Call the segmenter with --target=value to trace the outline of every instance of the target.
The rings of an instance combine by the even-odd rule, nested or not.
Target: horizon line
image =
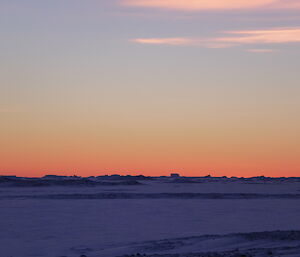
[[[229,178],[227,179],[234,178],[242,179],[261,178],[269,178],[273,179],[288,178],[299,178],[300,180],[300,175],[299,177],[295,176],[277,176],[273,177],[262,175],[248,177],[242,176],[225,176],[227,175],[221,176],[214,176],[209,174],[202,176],[189,176],[181,175],[178,173],[173,172],[175,173],[171,173],[168,175],[161,175],[155,176],[139,174],[135,175],[127,174],[120,174],[114,173],[116,174],[107,174],[92,176],[82,176],[74,174],[75,175],[63,175],[51,174],[47,174],[40,176],[20,176],[13,174],[10,175],[6,174],[1,174],[0,172],[0,177],[5,177],[26,178],[44,178],[48,176],[59,177],[68,177],[73,178],[71,177],[84,178],[107,177],[115,176],[126,177],[139,177],[158,178],[163,177],[184,178]]]

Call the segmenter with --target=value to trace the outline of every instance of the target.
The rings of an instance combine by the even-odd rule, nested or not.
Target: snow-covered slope
[[[205,179],[200,183],[169,183],[171,179],[158,178],[139,180],[137,185],[117,183],[122,180],[114,179],[110,182],[117,184],[92,186],[60,185],[24,187],[0,185],[0,257],[79,257],[83,255],[90,257],[109,257],[142,254],[149,256],[226,256],[230,257],[245,256],[300,256],[300,197],[300,183],[297,179],[266,181],[259,179],[254,182],[239,180],[217,180]]]

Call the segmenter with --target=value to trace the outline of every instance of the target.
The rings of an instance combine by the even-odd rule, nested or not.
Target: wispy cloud
[[[159,45],[180,46],[200,46],[210,48],[227,48],[235,45],[228,43],[230,42],[221,43],[223,42],[217,42],[217,40],[201,38],[189,38],[180,37],[176,38],[139,38],[133,39],[130,41],[140,44]]]
[[[131,40],[136,43],[143,44],[165,45],[180,46],[197,46],[211,48],[227,48],[236,46],[249,45],[262,45],[279,44],[296,43],[300,43],[300,28],[296,27],[297,28],[280,28],[265,30],[254,30],[232,31],[225,31],[219,36],[212,38],[188,38],[184,37],[174,38],[140,38]],[[255,49],[260,52],[265,51],[270,51],[270,49],[259,49],[261,50]]]
[[[193,44],[197,45],[199,42],[198,43],[196,39],[195,43],[192,39],[186,38],[136,38],[138,39],[133,39],[132,41],[137,43],[144,44],[164,45],[193,45]]]
[[[233,31],[229,31],[224,33],[232,35],[228,37],[222,37],[214,39],[221,42],[226,42],[242,44],[271,44],[300,42],[300,28],[296,27],[297,28],[282,28],[266,30],[255,30]]]
[[[271,53],[278,52],[278,50],[272,49],[247,49],[244,51],[252,53]]]
[[[204,10],[226,10],[249,9],[261,9],[259,8],[268,9],[300,9],[300,0],[123,0],[120,2],[124,5],[147,8],[155,8],[170,9],[191,11]]]

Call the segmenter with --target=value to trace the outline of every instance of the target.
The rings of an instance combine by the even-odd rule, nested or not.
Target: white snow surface
[[[0,185],[0,257],[79,257],[83,255],[90,257],[98,257],[133,256],[138,253],[150,256],[260,256],[300,256],[300,182],[296,180],[273,181],[252,183],[241,181],[203,181],[199,183],[171,183],[166,179],[156,179],[152,181],[140,181],[141,185],[94,186],[90,187],[74,186],[20,187]]]

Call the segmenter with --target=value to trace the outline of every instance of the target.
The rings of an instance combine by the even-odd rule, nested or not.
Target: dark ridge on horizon
[[[144,185],[146,181],[158,180],[162,183],[185,184],[196,184],[217,182],[226,183],[231,183],[233,182],[247,184],[253,184],[282,183],[287,181],[290,182],[300,182],[300,177],[292,177],[288,178],[284,177],[278,178],[264,177],[264,176],[248,178],[229,177],[213,177],[209,176],[201,177],[182,177],[178,174],[172,174],[168,176],[153,177],[140,175],[134,176],[128,175],[124,176],[115,174],[116,175],[108,175],[93,177],[65,176],[49,175],[39,178],[34,178],[11,176],[0,176],[0,187],[40,187],[61,186],[84,187],[111,186],[135,186]]]
[[[141,174],[137,175],[133,175],[111,174],[107,174],[96,176],[89,176],[69,175],[65,175],[47,174],[43,176],[37,177],[31,177],[12,175],[8,175],[4,173],[2,175],[0,172],[0,178],[4,178],[27,179],[64,179],[62,178],[69,179],[87,179],[100,178],[105,179],[116,178],[114,179],[121,178],[132,178],[143,179],[166,178],[178,178],[187,179],[191,178],[195,179],[199,178],[200,179],[209,179],[207,178],[216,179],[239,179],[243,180],[252,179],[262,179],[260,180],[267,179],[300,179],[300,176],[298,177],[293,176],[289,177],[284,176],[276,177],[271,177],[262,175],[258,176],[249,177],[237,176],[213,176],[209,175],[203,176],[181,176],[180,174],[176,173],[171,173],[168,177],[167,175],[155,176],[148,176]]]

